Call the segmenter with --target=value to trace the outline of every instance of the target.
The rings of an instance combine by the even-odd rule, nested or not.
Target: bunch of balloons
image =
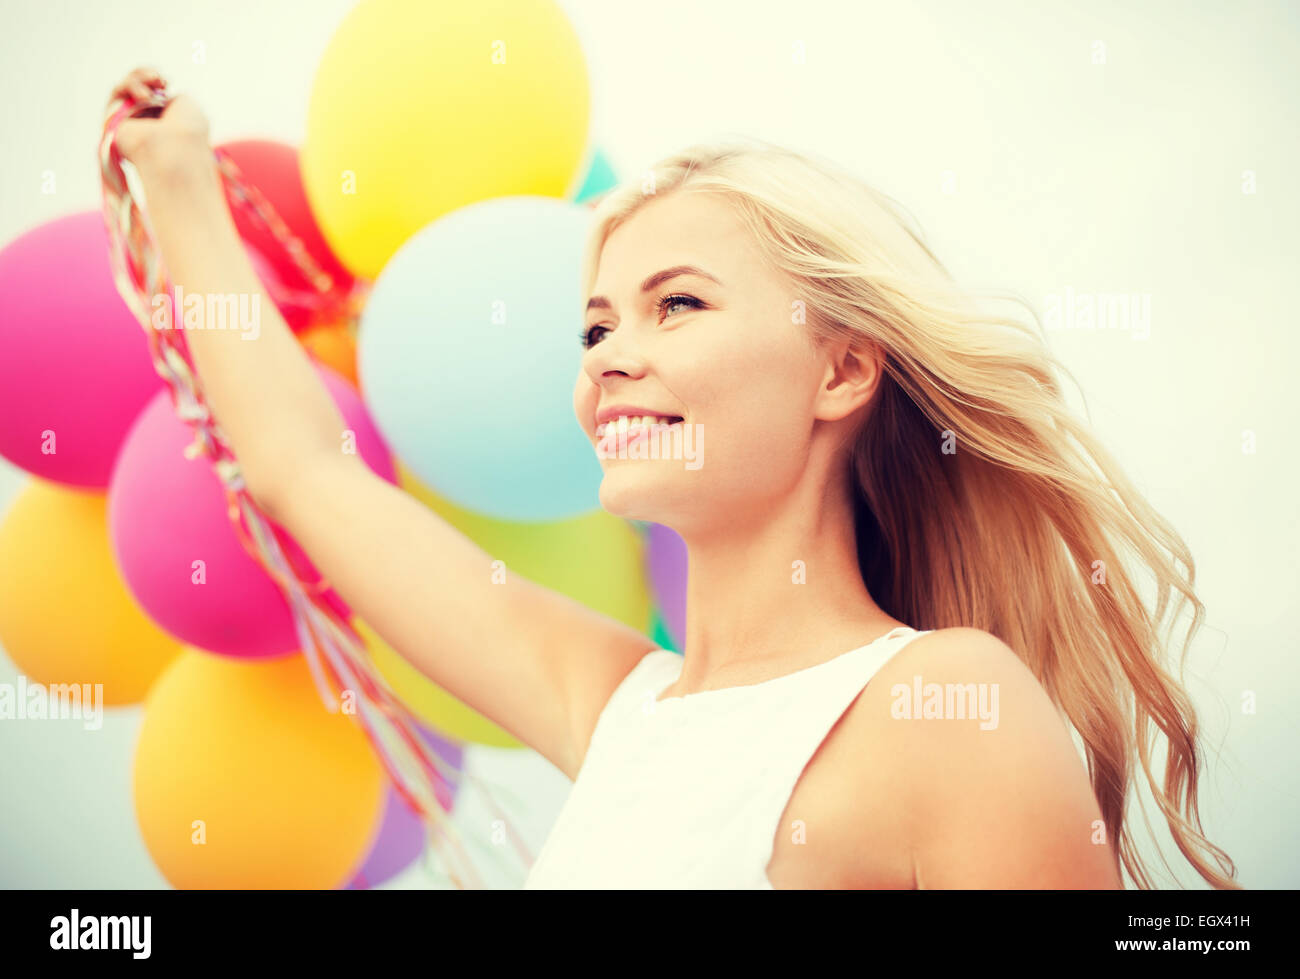
[[[222,145],[339,289],[364,298],[353,320],[324,320],[297,265],[255,226],[235,220],[253,264],[357,438],[358,453],[378,476],[405,489],[512,570],[679,648],[684,618],[685,551],[672,530],[631,525],[598,509],[599,465],[572,414],[570,394],[579,359],[573,338],[580,254],[592,203],[615,183],[612,168],[589,139],[589,77],[576,33],[554,0],[495,0],[466,17],[451,0],[362,0],[338,28],[314,76],[303,147],[252,139]],[[152,365],[145,335],[113,285],[102,214],[96,208],[49,221],[0,249],[0,455],[33,477],[0,523],[0,644],[31,681],[102,684],[107,705],[145,704],[133,769],[138,824],[155,863],[176,888],[373,887],[409,865],[425,847],[423,825],[394,792],[358,724],[322,705],[280,590],[243,548],[209,462],[184,452],[192,437]],[[515,749],[517,740],[422,676],[361,620],[352,620],[383,676],[416,717],[430,746],[455,770],[468,743]],[[283,542],[305,567],[309,562],[285,534]],[[350,617],[343,597],[329,593],[331,605]]]

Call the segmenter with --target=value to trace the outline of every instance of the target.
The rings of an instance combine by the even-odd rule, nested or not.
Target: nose
[[[626,329],[617,329],[604,335],[602,339],[586,352],[582,367],[592,382],[598,385],[614,377],[640,378],[646,373],[647,365],[641,346],[631,335],[633,331]]]

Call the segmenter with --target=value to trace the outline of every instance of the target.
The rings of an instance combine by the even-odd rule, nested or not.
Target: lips
[[[630,418],[655,417],[662,418],[680,418],[680,416],[648,407],[629,404],[612,404],[599,409],[596,414],[595,421],[598,425],[612,421],[622,416],[626,416]]]

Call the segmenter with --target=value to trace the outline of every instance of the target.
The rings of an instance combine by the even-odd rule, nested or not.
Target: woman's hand
[[[128,160],[144,175],[157,171],[180,173],[212,167],[208,121],[195,100],[185,95],[174,96],[164,108],[157,104],[166,83],[155,70],[137,67],[114,87],[108,101],[121,98],[144,104],[154,103],[154,107],[144,115],[123,120],[117,131],[116,144],[123,157]]]

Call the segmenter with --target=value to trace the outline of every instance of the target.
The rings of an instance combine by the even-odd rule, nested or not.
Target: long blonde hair
[[[1196,796],[1201,759],[1196,713],[1185,691],[1165,666],[1167,636],[1189,602],[1194,612],[1182,649],[1183,660],[1204,616],[1189,548],[1172,527],[1143,499],[1106,449],[1068,409],[1056,373],[1069,373],[1048,351],[1039,321],[993,314],[956,285],[897,205],[855,176],[825,161],[758,139],[688,147],[603,197],[596,207],[583,270],[584,296],[591,292],[604,239],[646,201],[680,190],[721,194],[733,207],[772,266],[794,281],[799,308],[814,341],[838,339],[873,345],[884,353],[884,374],[848,463],[856,500],[856,534],[861,574],[873,598],[886,613],[921,630],[963,626],[991,632],[1022,657],[1082,741],[1091,783],[1119,864],[1140,888],[1152,886],[1124,816],[1136,759],[1181,854],[1215,887],[1238,888],[1233,861],[1203,835]],[[1167,743],[1163,785],[1153,771],[1154,725]],[[1154,577],[1153,611],[1138,596],[1134,568]]]

